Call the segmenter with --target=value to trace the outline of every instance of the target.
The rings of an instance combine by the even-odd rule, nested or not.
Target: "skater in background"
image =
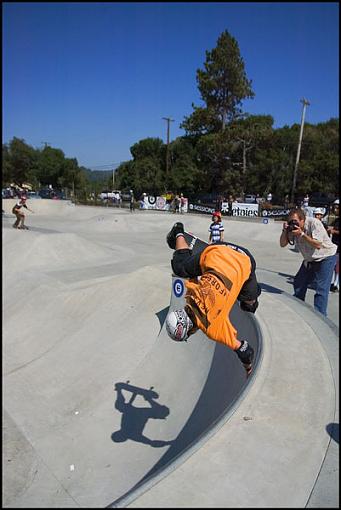
[[[215,211],[212,216],[212,223],[210,224],[209,231],[209,243],[211,244],[215,244],[221,242],[223,242],[224,234],[224,226],[223,228],[221,213],[217,211]]]
[[[28,229],[28,227],[24,225],[25,219],[25,215],[23,211],[23,207],[24,208],[33,213],[35,213],[27,206],[26,201],[26,197],[22,196],[16,203],[13,207],[12,212],[16,217],[16,220],[14,224],[13,223],[13,228],[22,229]]]
[[[258,297],[262,291],[255,276],[256,263],[249,251],[241,247],[227,243],[207,246],[201,253],[193,254],[188,245],[184,236],[184,225],[177,221],[167,236],[167,244],[174,251],[171,263],[173,271],[177,276],[188,279],[185,284],[187,289],[185,297],[186,303],[184,308],[170,312],[166,319],[166,327],[168,335],[175,341],[184,341],[199,329],[203,331],[211,340],[224,344],[235,352],[246,370],[247,375],[251,373],[254,354],[253,349],[246,340],[238,340],[236,331],[229,318],[230,311],[238,299],[241,309],[254,314],[258,306]]]
[[[135,208],[135,200],[133,190],[130,190],[130,212],[134,212]]]

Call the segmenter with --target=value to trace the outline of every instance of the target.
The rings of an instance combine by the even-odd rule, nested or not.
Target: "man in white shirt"
[[[288,216],[288,221],[283,223],[283,229],[280,238],[280,246],[284,248],[288,244],[295,244],[302,255],[304,260],[294,279],[294,296],[304,301],[307,289],[310,283],[315,283],[314,308],[326,316],[330,286],[334,267],[335,267],[337,246],[331,240],[326,230],[319,219],[307,217],[302,209],[291,209]]]

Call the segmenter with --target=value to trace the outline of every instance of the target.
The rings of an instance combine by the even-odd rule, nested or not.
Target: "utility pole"
[[[299,101],[304,104],[303,105],[301,123],[297,153],[294,171],[292,188],[291,201],[293,204],[294,202],[294,197],[296,186],[296,182],[298,166],[300,155],[301,145],[302,141],[304,124],[306,107],[310,105],[309,101],[304,98]]]
[[[169,150],[170,132],[170,122],[175,120],[167,117],[162,117],[164,118],[162,119],[167,121],[167,137],[166,156],[166,174],[168,178],[169,168]]]
[[[43,141],[40,143],[44,144],[44,148],[47,148],[45,147],[49,146],[49,142],[44,141],[46,142]]]

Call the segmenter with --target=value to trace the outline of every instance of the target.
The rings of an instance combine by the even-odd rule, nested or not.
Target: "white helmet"
[[[173,340],[178,341],[185,341],[188,337],[188,333],[193,327],[193,323],[184,309],[179,309],[181,310],[176,310],[169,313],[166,319],[166,329],[168,334]]]
[[[337,199],[332,203],[335,205],[339,205],[339,199]]]
[[[319,214],[324,215],[325,213],[325,209],[320,207],[316,208],[315,208],[313,212],[314,215]]]

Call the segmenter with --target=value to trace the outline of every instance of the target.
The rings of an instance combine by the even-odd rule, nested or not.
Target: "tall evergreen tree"
[[[243,99],[255,97],[251,87],[251,80],[247,79],[244,66],[244,62],[241,56],[238,44],[235,38],[230,35],[228,31],[224,31],[218,39],[216,47],[211,51],[206,51],[206,60],[204,64],[204,69],[197,69],[197,76],[198,88],[206,107],[196,107],[193,103],[194,113],[185,119],[181,126],[189,134],[202,134],[223,131],[227,124],[238,118],[241,112],[241,103]]]

